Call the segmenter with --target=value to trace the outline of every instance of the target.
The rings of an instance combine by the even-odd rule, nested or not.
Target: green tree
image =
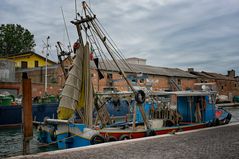
[[[7,56],[17,54],[24,52],[31,51],[34,47],[36,45],[34,39],[34,35],[30,33],[30,31],[22,27],[21,25],[17,24],[2,24],[0,27],[0,56]]]

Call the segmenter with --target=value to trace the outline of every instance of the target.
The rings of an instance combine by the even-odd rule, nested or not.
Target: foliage
[[[30,31],[22,27],[21,25],[17,24],[2,24],[0,27],[0,56],[8,56],[18,54],[23,52],[27,52],[32,50],[35,45],[34,36],[34,35],[30,33]]]

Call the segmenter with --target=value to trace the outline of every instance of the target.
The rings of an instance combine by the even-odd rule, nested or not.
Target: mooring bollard
[[[30,151],[30,140],[32,139],[33,135],[33,130],[32,113],[32,92],[31,83],[31,79],[28,79],[27,73],[24,72],[22,76],[22,85],[23,101],[22,105],[23,107],[22,111],[23,123],[23,155],[25,155],[29,153]]]

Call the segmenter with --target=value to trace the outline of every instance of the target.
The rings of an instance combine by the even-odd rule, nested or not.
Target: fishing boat
[[[111,38],[108,38],[101,24],[86,2],[82,2],[83,14],[79,18],[71,22],[77,27],[78,39],[74,46],[75,57],[73,59],[72,66],[68,74],[62,93],[58,109],[58,119],[46,119],[44,122],[38,123],[38,131],[39,133],[38,140],[43,143],[52,144],[57,144],[59,148],[63,149],[90,145],[113,141],[131,139],[177,132],[180,131],[185,131],[202,128],[215,125],[223,113],[228,114],[225,110],[216,116],[217,109],[215,105],[216,92],[211,90],[195,91],[158,92],[138,90],[133,87],[131,83],[127,78],[125,70],[132,69],[123,58],[122,54],[118,50]],[[119,73],[125,81],[129,88],[129,93],[119,93],[113,92],[104,94],[107,98],[94,90],[91,79],[90,64],[94,63],[99,79],[105,77],[100,70],[107,70],[107,65],[111,64],[118,69]],[[131,117],[124,121],[117,122],[111,119],[106,107],[106,104],[110,99],[119,98],[123,95],[131,100],[132,110]],[[222,118],[227,120],[226,124],[231,119],[227,116]],[[94,59],[90,57],[94,53]],[[94,109],[97,115],[93,115]],[[104,46],[105,51],[101,50]]]
[[[20,127],[22,124],[22,107],[20,100],[18,100],[12,95],[0,95],[0,128],[4,128],[9,127],[11,128],[16,127]],[[32,104],[32,115],[34,120],[40,122],[44,121],[45,116],[46,117],[55,118],[57,117],[57,111],[58,103],[55,99],[55,98],[50,97],[52,98],[48,99],[44,98],[44,101],[41,100],[41,101]]]
[[[110,127],[99,130],[101,138],[107,139],[108,138],[116,140],[114,141],[120,140],[131,139],[163,134],[174,133],[180,131],[185,131],[203,128],[210,126],[216,125],[227,124],[231,118],[231,114],[222,109],[218,109],[215,107],[216,93],[218,92],[210,91],[203,92],[201,91],[177,91],[175,92],[156,92],[153,96],[160,99],[153,100],[150,102],[146,102],[144,106],[147,116],[149,124],[149,129],[145,128],[141,115],[137,110],[136,115],[136,123],[132,122],[116,124]],[[96,144],[98,141],[96,139]]]

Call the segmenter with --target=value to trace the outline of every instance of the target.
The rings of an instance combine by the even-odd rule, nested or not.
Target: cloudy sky
[[[130,0],[126,1],[118,0],[87,0],[93,10],[105,28],[114,40],[117,45],[122,51],[126,57],[138,57],[147,59],[147,64],[165,67],[177,67],[185,70],[189,67],[193,67],[198,71],[208,71],[226,74],[227,70],[234,68],[239,76],[239,0],[138,0]],[[68,29],[70,34],[71,44],[76,40],[76,28],[69,22],[75,18],[74,4],[74,0],[14,0],[1,0],[0,11],[0,24],[10,23],[19,24],[28,29],[35,35],[36,47],[36,52],[41,54],[43,43],[48,35],[50,36],[51,52],[52,54],[50,58],[55,58],[56,54],[55,47],[56,41],[61,41],[67,45],[68,41],[65,31],[60,7],[63,7]],[[80,1],[78,1],[78,9],[80,6]]]

